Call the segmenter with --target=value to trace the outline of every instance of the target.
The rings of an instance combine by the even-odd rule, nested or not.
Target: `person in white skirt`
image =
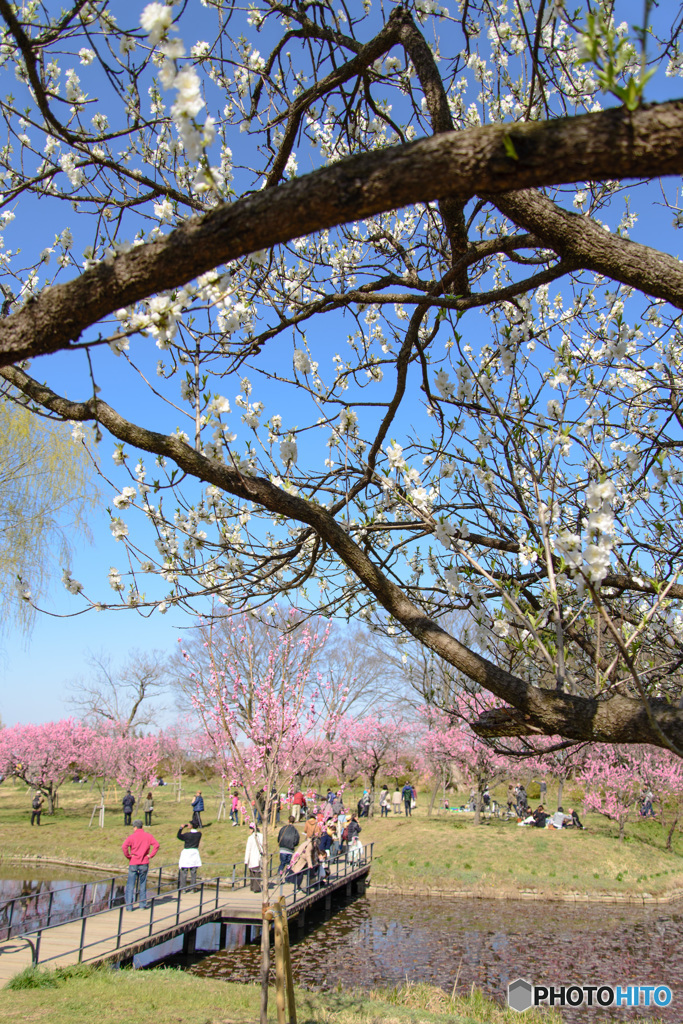
[[[263,851],[263,838],[257,826],[252,822],[249,827],[250,833],[246,846],[245,853],[245,864],[248,869],[250,878],[250,888],[252,892],[262,892],[261,877],[261,867]]]
[[[177,838],[185,844],[179,859],[179,888],[185,888],[189,874],[189,885],[196,886],[197,870],[202,864],[199,852],[199,846],[202,835],[201,831],[193,825],[187,823],[178,830]]]

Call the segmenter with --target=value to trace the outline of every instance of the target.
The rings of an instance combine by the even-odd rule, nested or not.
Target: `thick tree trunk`
[[[437,779],[435,783],[434,789],[432,795],[430,804],[428,810],[428,817],[431,816],[438,791],[441,785],[441,780]]]
[[[564,780],[560,779],[558,787],[557,806],[558,810],[562,804],[562,800],[564,784]]]
[[[672,847],[672,840],[679,818],[677,814],[673,820],[670,828],[667,835],[666,845],[665,847],[667,851],[671,851]]]

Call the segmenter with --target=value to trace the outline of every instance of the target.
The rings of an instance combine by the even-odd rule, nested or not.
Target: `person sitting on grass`
[[[543,805],[541,803],[533,813],[531,824],[536,827],[545,828],[547,822],[550,816],[545,810]]]
[[[573,823],[570,815],[566,815],[562,807],[560,806],[557,811],[553,814],[551,824],[553,828],[560,829],[568,825]]]
[[[569,815],[571,815],[571,822],[566,823],[565,827],[575,827],[581,829],[585,828],[584,827],[579,818],[577,811],[573,808],[569,808]]]

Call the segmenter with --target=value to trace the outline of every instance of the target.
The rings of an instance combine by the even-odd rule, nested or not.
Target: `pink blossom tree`
[[[82,765],[93,736],[91,729],[69,718],[55,722],[50,722],[38,725],[26,724],[0,730],[0,769],[4,775],[21,779],[28,785],[44,794],[48,802],[48,813],[53,815],[57,802],[58,790],[65,780]]]
[[[309,757],[312,741],[325,744],[334,731],[334,724],[315,702],[323,679],[311,680],[312,667],[327,639],[328,631],[304,625],[285,633],[274,633],[265,663],[256,671],[250,671],[249,646],[251,642],[250,616],[230,616],[223,622],[219,638],[209,628],[205,641],[209,662],[208,672],[205,663],[195,669],[189,653],[185,657],[198,682],[194,704],[206,734],[215,751],[216,764],[224,779],[241,786],[245,792],[248,806],[254,806],[260,793],[266,801],[277,786],[289,786],[304,757]],[[261,1023],[267,1024],[269,949],[270,937],[268,924],[263,924],[261,946]],[[268,895],[268,830],[266,821],[262,833],[262,859],[261,882],[265,909]]]
[[[592,748],[586,762],[576,775],[587,788],[585,799],[586,807],[617,823],[619,830],[619,840],[623,843],[626,823],[640,806],[643,790],[643,777],[641,772],[655,772],[655,767],[652,762],[652,752],[648,749],[642,750],[637,762],[632,748],[624,745],[600,745]]]
[[[453,767],[460,762],[460,749],[462,742],[460,728],[452,719],[431,707],[424,707],[417,747],[417,760],[420,768],[434,779],[434,787],[428,812],[431,816],[438,789],[451,778]]]
[[[454,706],[455,715],[440,717],[436,712],[430,711],[430,719],[435,727],[429,731],[434,733],[431,739],[425,738],[425,742],[432,745],[432,756],[451,759],[475,791],[475,810],[474,825],[480,824],[484,790],[510,773],[510,759],[477,735],[468,724],[468,719],[472,717],[475,703],[479,709],[484,701],[487,707],[493,705],[489,699],[478,696],[476,700],[469,695],[463,694],[458,697]]]
[[[129,733],[124,735],[103,733],[90,730],[90,739],[83,752],[81,765],[98,780],[103,803],[107,779],[113,779],[121,786],[136,791],[138,802],[143,789],[154,778],[162,755],[162,749],[156,736],[137,737]]]
[[[338,744],[346,752],[345,763],[345,770],[353,776],[360,774],[367,779],[370,796],[370,815],[374,815],[374,796],[377,777],[381,771],[395,777],[403,770],[405,763],[405,749],[406,741],[411,731],[409,724],[401,720],[400,714],[387,713],[366,716],[360,719],[346,718],[341,720],[337,733]]]

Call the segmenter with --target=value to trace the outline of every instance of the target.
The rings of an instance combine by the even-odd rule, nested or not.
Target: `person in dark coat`
[[[202,827],[201,814],[204,810],[204,803],[201,791],[197,791],[196,795],[192,802],[193,815],[192,816],[192,826],[200,830]]]
[[[131,826],[133,808],[136,802],[135,797],[132,795],[130,790],[128,790],[123,798],[122,803],[124,814],[124,825]]]

